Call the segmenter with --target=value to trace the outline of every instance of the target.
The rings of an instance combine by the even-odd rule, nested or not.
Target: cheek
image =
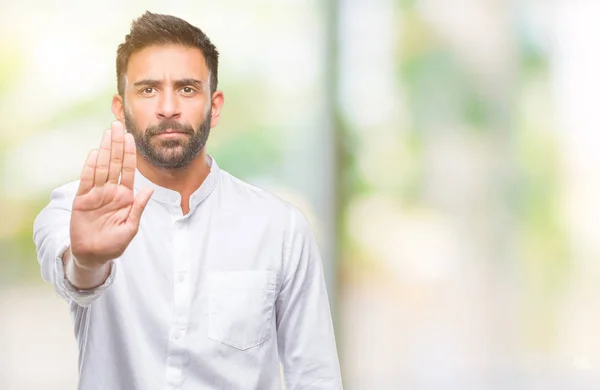
[[[134,115],[132,106],[129,104],[130,105],[125,105],[125,111],[128,116],[132,118],[133,118]]]
[[[125,109],[127,113],[131,118],[135,119],[136,122],[145,123],[149,121],[149,119],[153,117],[154,109],[155,102],[151,99],[147,99],[139,100],[134,99],[130,104],[126,104]]]
[[[188,113],[187,118],[188,116],[190,122],[195,125],[194,128],[202,123],[207,119],[207,115],[210,115],[211,106],[210,102],[208,103],[204,100],[200,101],[192,102],[188,105],[187,104],[186,110]]]

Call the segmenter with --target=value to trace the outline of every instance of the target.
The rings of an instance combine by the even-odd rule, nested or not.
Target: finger
[[[124,156],[122,169],[121,176],[121,185],[122,185],[128,188],[133,189],[135,173],[136,165],[136,151],[135,142],[132,134],[128,133],[124,137]]]
[[[154,190],[151,188],[145,188],[138,192],[134,199],[127,221],[130,226],[134,227],[136,231],[139,225],[141,218],[143,212]]]
[[[79,187],[76,195],[82,195],[90,191],[94,184],[94,177],[96,164],[98,153],[98,149],[92,149],[89,153],[84,166],[81,173]]]
[[[110,161],[108,177],[108,182],[110,183],[117,184],[121,173],[123,161],[124,143],[124,132],[122,124],[118,121],[114,121],[111,126],[111,142]]]
[[[105,184],[107,180],[109,167],[110,157],[111,149],[110,151],[111,143],[111,130],[106,130],[103,136],[98,154],[94,179],[94,186],[100,186]]]

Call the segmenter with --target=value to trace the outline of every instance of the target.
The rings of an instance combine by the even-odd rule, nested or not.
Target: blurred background
[[[96,147],[113,118],[109,106],[116,89],[114,56],[132,21],[147,10],[179,16],[203,29],[220,51],[220,86],[226,97],[220,125],[211,134],[207,149],[228,172],[277,194],[301,208],[310,219],[321,248],[333,310],[345,387],[349,390],[434,389],[600,389],[600,146],[598,94],[600,87],[600,1],[416,0],[294,0],[152,1],[0,0],[0,389],[75,389],[77,377],[77,354],[68,307],[41,278],[31,234],[33,219],[48,202],[51,189],[76,179],[89,149]]]

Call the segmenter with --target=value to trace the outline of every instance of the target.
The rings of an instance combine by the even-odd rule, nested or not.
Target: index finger
[[[134,139],[132,134],[126,133],[125,135],[123,163],[121,176],[121,180],[120,184],[128,188],[133,189],[135,173],[136,165],[136,148]]]

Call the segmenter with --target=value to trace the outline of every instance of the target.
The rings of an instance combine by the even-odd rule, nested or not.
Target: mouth
[[[162,138],[175,138],[181,136],[187,135],[187,133],[171,129],[168,129],[164,132],[156,135],[159,137]]]

